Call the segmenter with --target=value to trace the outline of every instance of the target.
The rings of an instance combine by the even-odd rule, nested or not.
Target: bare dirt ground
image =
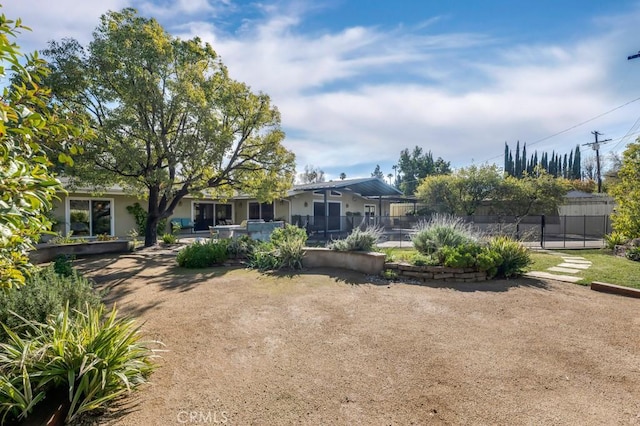
[[[157,251],[122,256],[95,258],[79,261],[79,268],[93,276],[101,287],[111,287],[107,302],[116,302],[121,312],[141,318],[147,335],[167,345],[151,382],[112,415],[98,419],[97,423],[122,425],[219,424],[346,424],[387,425],[426,424],[625,424],[640,424],[640,300],[593,292],[579,285],[526,279],[482,283],[423,286],[401,283],[373,283],[360,274],[333,270],[312,270],[293,275],[264,275],[251,271],[229,268],[209,269],[204,272],[178,270],[172,258]]]

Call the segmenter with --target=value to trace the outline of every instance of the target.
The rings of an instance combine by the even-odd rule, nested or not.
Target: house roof
[[[365,197],[382,196],[398,196],[403,195],[401,191],[385,182],[381,178],[371,177],[372,178],[349,179],[334,181],[313,183],[293,186],[292,192],[307,191],[330,190],[349,190]]]

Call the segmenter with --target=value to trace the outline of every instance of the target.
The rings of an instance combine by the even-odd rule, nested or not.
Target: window
[[[85,236],[92,237],[102,234],[113,235],[113,216],[112,212],[113,204],[113,200],[101,199],[69,199],[69,204],[67,222],[69,225],[69,230],[73,236]]]
[[[265,221],[274,221],[274,207],[273,203],[267,203],[249,202],[248,205],[249,212],[248,219],[262,219]]]
[[[335,197],[341,197],[342,195],[342,193],[334,190],[331,190],[329,195]],[[324,191],[319,190],[317,191],[313,191],[314,196],[315,195],[319,195],[324,196]]]

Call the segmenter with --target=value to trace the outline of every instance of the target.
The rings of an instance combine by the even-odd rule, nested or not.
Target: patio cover
[[[293,186],[293,192],[302,191],[337,190],[349,190],[358,194],[364,197],[374,197],[401,196],[402,192],[396,188],[388,184],[379,178],[371,177],[372,178],[349,179],[335,181],[314,183]]]
[[[344,180],[297,185],[293,188],[293,192],[304,191],[324,191],[324,199],[325,217],[329,216],[328,198],[327,195],[331,190],[349,190],[364,197],[371,198],[377,197],[379,204],[378,211],[382,212],[382,197],[397,197],[402,196],[402,192],[396,188],[388,184],[379,178],[372,177],[366,178]],[[324,235],[326,240],[328,233],[328,220],[324,221]]]

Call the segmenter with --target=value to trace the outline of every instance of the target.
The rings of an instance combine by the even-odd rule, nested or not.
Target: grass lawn
[[[590,250],[560,251],[555,253],[562,255],[577,256],[583,257],[592,262],[592,266],[588,269],[583,271],[575,275],[584,278],[578,283],[583,284],[589,284],[593,281],[599,281],[636,288],[640,288],[640,262],[636,262],[620,257],[614,256],[611,251],[602,249],[603,250]],[[551,264],[555,258],[557,263],[558,256],[551,254],[533,252],[532,257],[534,263],[531,270],[544,270],[549,267],[555,265]]]
[[[548,268],[562,263],[561,255],[574,256],[581,256],[592,262],[592,266],[588,269],[574,275],[582,278],[578,283],[587,285],[594,281],[604,282],[636,288],[640,288],[640,262],[636,262],[620,257],[614,256],[610,250],[598,249],[591,250],[570,250],[547,252],[531,251],[531,257],[533,262],[528,270],[535,271],[544,271]],[[408,261],[416,252],[415,248],[390,248],[382,251],[397,261]]]

